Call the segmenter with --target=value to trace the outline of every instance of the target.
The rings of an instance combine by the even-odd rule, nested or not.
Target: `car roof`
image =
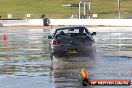
[[[67,29],[80,28],[87,28],[84,26],[68,26],[60,28],[59,28],[56,30],[63,29]]]

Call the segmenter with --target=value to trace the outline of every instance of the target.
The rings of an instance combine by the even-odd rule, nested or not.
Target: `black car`
[[[71,26],[73,27],[69,26],[71,27],[65,27],[56,29],[55,34],[54,32],[52,36],[48,36],[48,39],[51,39],[50,44],[50,46],[51,56],[60,57],[64,57],[79,56],[83,56],[87,55],[89,56],[93,56],[96,50],[95,49],[95,42],[93,38],[94,35],[96,35],[96,32],[90,33],[88,29],[86,27],[78,26]]]

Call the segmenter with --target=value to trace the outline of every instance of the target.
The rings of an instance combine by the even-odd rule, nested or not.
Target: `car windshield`
[[[84,34],[85,32],[85,34],[88,33],[89,33],[87,29],[84,27],[74,27],[72,28],[65,28],[57,29],[55,33],[55,35],[60,34]]]

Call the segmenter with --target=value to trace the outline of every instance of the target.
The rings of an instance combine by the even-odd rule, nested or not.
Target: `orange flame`
[[[88,72],[85,72],[84,68],[82,68],[81,73],[82,73],[82,77],[86,78],[90,77],[89,76]]]

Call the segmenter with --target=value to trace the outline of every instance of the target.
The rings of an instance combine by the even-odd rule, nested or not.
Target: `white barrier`
[[[0,21],[0,27],[3,27],[3,23],[4,22]]]
[[[43,26],[43,19],[30,19],[29,21],[29,25],[38,26]]]
[[[132,19],[50,19],[50,25],[91,25],[98,26],[102,25],[107,26],[132,26]],[[25,26],[23,25],[28,26],[43,26],[43,20],[41,19],[26,19],[24,20],[3,20],[2,22],[4,27],[5,26],[20,26],[22,25]]]
[[[26,19],[24,20],[2,20],[3,22],[3,26],[43,26],[43,20],[41,19]]]
[[[51,23],[50,25],[101,25],[116,26],[132,26],[132,19],[50,19]]]

